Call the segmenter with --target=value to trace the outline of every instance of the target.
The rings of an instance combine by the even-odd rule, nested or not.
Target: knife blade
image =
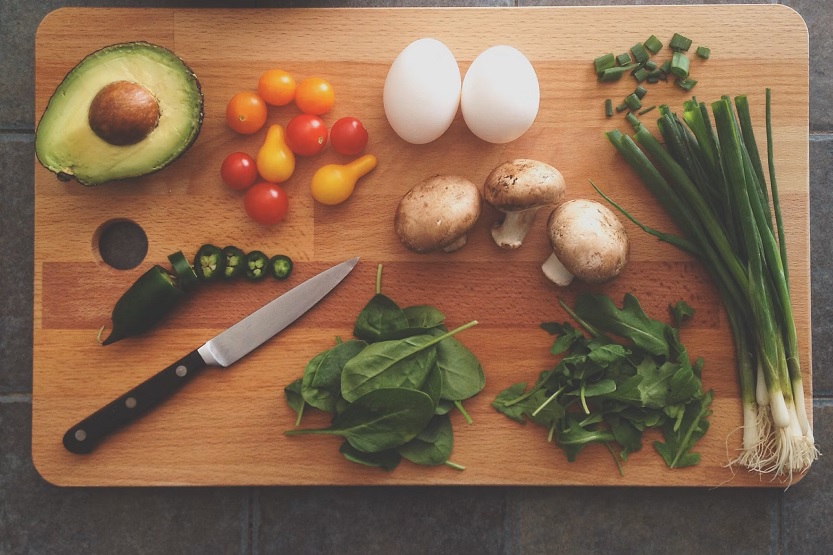
[[[63,437],[63,445],[70,453],[81,454],[90,453],[100,441],[113,432],[138,418],[175,393],[208,366],[228,367],[286,328],[320,301],[348,275],[358,262],[358,258],[353,258],[330,268],[307,280],[258,309],[164,369],[79,422],[68,430]]]

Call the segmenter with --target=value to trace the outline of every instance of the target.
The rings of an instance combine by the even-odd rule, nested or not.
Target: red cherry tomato
[[[257,183],[248,189],[244,197],[244,206],[247,214],[255,221],[264,225],[270,225],[275,224],[283,220],[287,213],[288,209],[288,197],[283,188],[276,184],[264,181]]]
[[[327,142],[328,134],[326,125],[322,119],[314,115],[306,114],[301,114],[292,118],[288,123],[286,127],[286,142],[289,147],[295,154],[303,156],[311,156],[317,154],[323,149]]]
[[[258,177],[257,169],[255,160],[249,154],[242,152],[233,152],[226,157],[223,161],[220,169],[221,177],[224,183],[231,188],[237,190],[243,190],[248,188],[256,182]]]
[[[339,154],[348,155],[356,155],[362,152],[366,146],[368,141],[368,133],[362,124],[358,119],[351,117],[343,117],[335,122],[332,127],[330,133],[330,138],[333,149]]]

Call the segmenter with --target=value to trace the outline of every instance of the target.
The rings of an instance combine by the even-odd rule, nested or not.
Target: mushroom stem
[[[448,253],[455,251],[461,248],[466,245],[467,241],[467,236],[465,234],[460,237],[450,244],[442,248],[441,250]]]
[[[574,275],[565,267],[553,252],[542,265],[541,268],[546,277],[555,283],[560,286],[567,286],[572,282]]]
[[[536,213],[539,207],[535,207],[529,209],[505,213],[505,217],[502,222],[495,224],[491,231],[494,240],[501,248],[510,249],[516,249],[520,247],[529,230],[534,222]]]

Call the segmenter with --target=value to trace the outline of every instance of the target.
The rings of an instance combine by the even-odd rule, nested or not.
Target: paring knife
[[[358,262],[358,258],[353,258],[320,273],[281,295],[147,380],[89,416],[68,430],[63,439],[63,444],[68,451],[78,454],[90,453],[105,436],[141,416],[177,391],[207,366],[228,367],[283,330],[319,302],[349,274]]]

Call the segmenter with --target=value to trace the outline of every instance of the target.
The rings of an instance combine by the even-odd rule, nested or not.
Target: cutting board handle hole
[[[147,235],[141,226],[128,219],[115,219],[104,223],[97,229],[93,238],[93,249],[101,260],[114,269],[125,270],[131,269],[137,266],[145,259],[148,249]]]

